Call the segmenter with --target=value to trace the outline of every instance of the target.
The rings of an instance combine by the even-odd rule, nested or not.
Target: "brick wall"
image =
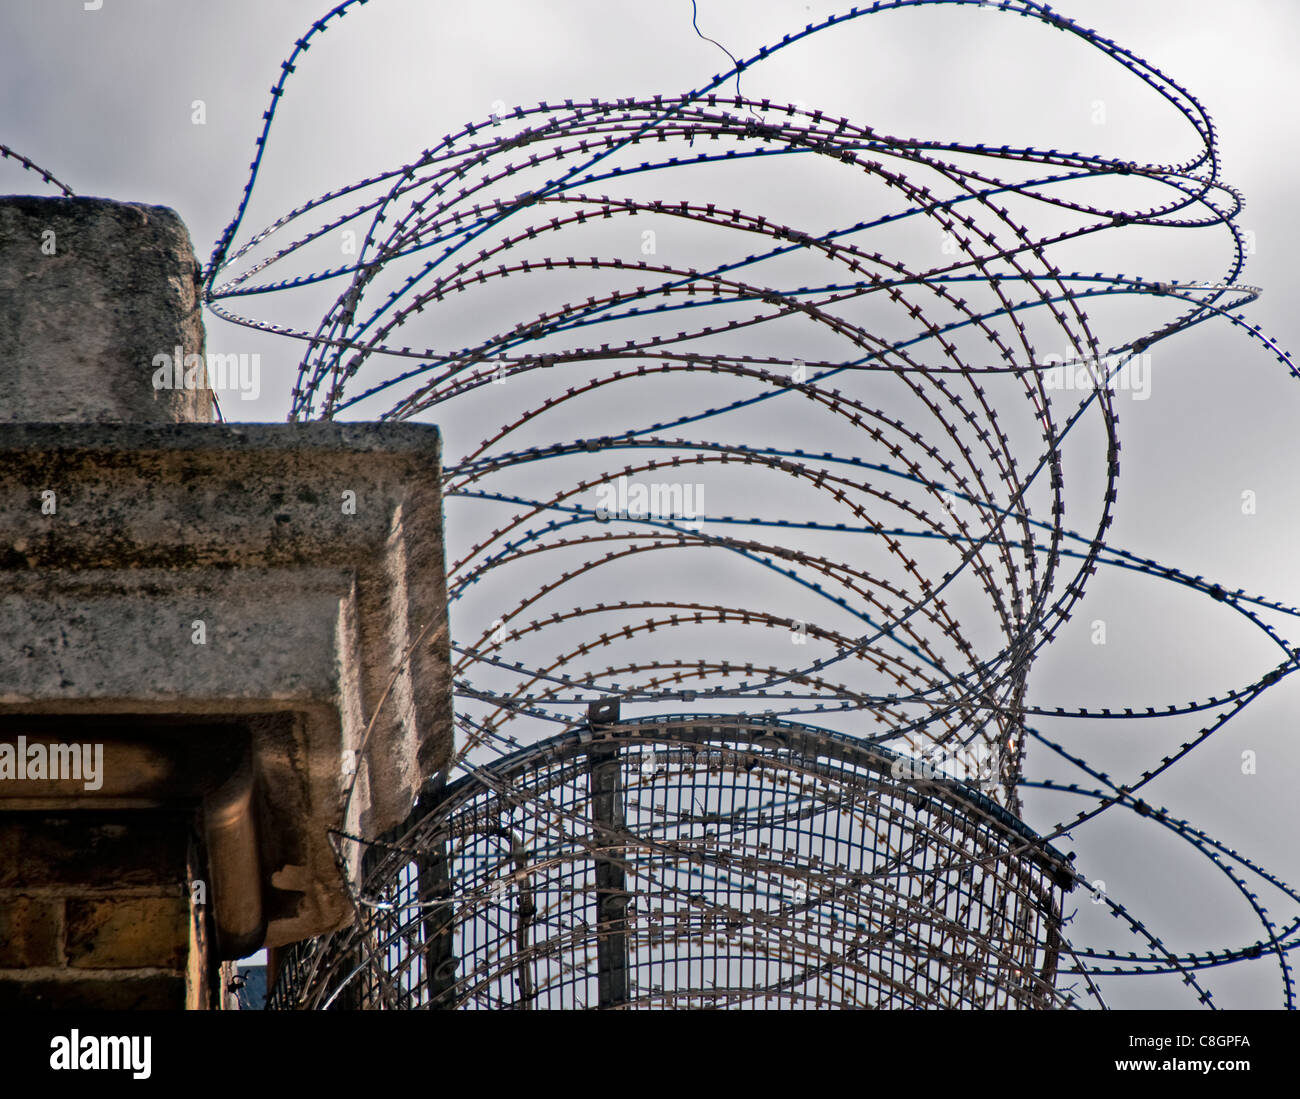
[[[205,908],[192,905],[191,881],[203,878],[195,813],[165,810],[114,810],[110,811],[20,811],[0,813],[0,1009],[50,1008],[129,1009],[211,1007],[218,978],[211,957]]]

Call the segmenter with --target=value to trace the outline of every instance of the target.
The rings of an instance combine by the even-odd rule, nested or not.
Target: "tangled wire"
[[[1037,945],[1054,936],[1050,962],[1015,960],[989,929],[1005,906],[989,894],[980,948],[1006,972],[977,996],[962,983],[972,955],[951,946],[947,993],[922,992],[921,968],[867,985],[854,1002],[990,1003],[1032,969],[1021,1004],[1074,1003],[1056,982],[1074,977],[1103,1005],[1098,976],[1174,974],[1211,1007],[1201,970],[1262,957],[1277,965],[1283,1005],[1295,1006],[1289,953],[1300,941],[1300,893],[1241,853],[1142,798],[1143,791],[1296,667],[1297,652],[1264,616],[1297,609],[1133,554],[1108,541],[1119,492],[1121,438],[1114,393],[1148,368],[1154,346],[1209,320],[1237,326],[1295,376],[1290,356],[1239,312],[1258,292],[1240,281],[1246,254],[1238,193],[1221,180],[1214,126],[1199,101],[1145,60],[1034,0],[887,0],[806,26],[684,95],[552,102],[504,109],[446,136],[411,162],[308,201],[238,244],[281,95],[314,39],[363,0],[347,0],[315,23],[281,66],[242,200],[205,269],[205,302],[216,317],[303,344],[290,418],[431,418],[445,427],[444,485],[459,747],[439,790],[472,783],[486,815],[531,812],[534,855],[549,826],[596,875],[557,886],[571,904],[616,864],[629,874],[635,837],[675,868],[652,889],[692,897],[683,862],[739,873],[764,839],[712,856],[703,838],[722,810],[658,809],[677,825],[648,839],[622,815],[573,847],[599,801],[550,785],[507,782],[539,741],[581,754],[570,738],[603,723],[637,744],[629,767],[682,757],[684,731],[710,723],[746,771],[775,766],[755,744],[763,729],[797,728],[928,764],[978,819],[1016,821],[1026,787],[1076,798],[1077,813],[1033,834],[941,844],[955,897],[974,868],[1011,878],[1026,851],[1051,852],[1046,876],[1107,906],[1141,943],[1137,952],[1070,942],[1059,898],[1003,882],[1003,894],[1030,897],[1054,930],[1019,930]],[[740,78],[804,41],[887,10],[944,5],[988,7],[1060,30],[1124,68],[1181,115],[1197,146],[1181,164],[1136,163],[1088,153],[899,137],[813,108],[741,95]],[[1030,664],[1071,619],[1099,567],[1171,580],[1242,615],[1280,649],[1277,664],[1224,696],[1121,711],[1036,705],[1026,692]],[[396,988],[391,950],[403,942],[400,969],[441,942],[438,988],[413,1002],[506,1004],[508,977],[539,1000],[537,972],[523,974],[518,926],[456,980],[475,948],[449,948],[447,851],[434,892],[402,875],[468,828],[439,793],[432,818],[383,841],[355,893],[363,919],[336,954],[328,1000],[362,968],[342,964],[360,949]],[[1051,848],[1086,823],[1129,811],[1170,831],[1221,871],[1259,921],[1258,939],[1180,951]],[[1212,281],[1178,282],[1063,269],[1054,259],[1082,240],[1149,227],[1199,229],[1228,244],[1226,268]],[[1137,775],[1116,779],[1037,728],[1041,718],[1132,721],[1194,714],[1205,723],[1178,748]],[[509,901],[535,930],[528,957],[541,957],[535,873],[517,865],[520,840],[460,873],[458,917]],[[797,934],[803,914],[819,910],[817,965],[861,966],[837,900],[789,902],[787,882],[759,921],[767,936]],[[580,1002],[628,1003],[626,937],[638,935],[625,908],[589,927],[605,983],[580,995],[562,967],[553,979]],[[1138,333],[1105,336],[1086,310],[1137,296],[1163,304],[1167,319]],[[319,325],[298,328],[253,316],[247,302],[294,292],[329,294]],[[1080,772],[1075,782],[1024,777],[1029,742]],[[938,903],[924,890],[894,894],[887,923]],[[766,215],[725,197],[769,177]],[[931,960],[962,919],[958,906],[925,941]],[[827,860],[822,878],[862,885],[860,872]],[[375,911],[415,913],[375,939]],[[670,921],[662,903],[641,930],[651,944]],[[316,261],[342,238],[357,245],[337,266]],[[752,911],[716,898],[709,900],[725,924]],[[1294,912],[1279,921],[1259,895],[1266,887]],[[866,216],[838,222],[833,194]],[[676,1002],[661,983],[640,1002]],[[700,974],[678,971],[677,983],[697,990]],[[835,999],[823,983],[809,1002]]]

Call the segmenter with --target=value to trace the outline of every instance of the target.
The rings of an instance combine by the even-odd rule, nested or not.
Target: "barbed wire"
[[[1299,895],[1277,875],[1140,795],[1293,671],[1300,655],[1277,623],[1300,609],[1112,545],[1122,451],[1116,397],[1164,341],[1208,322],[1229,326],[1297,378],[1290,355],[1242,311],[1260,292],[1241,281],[1247,253],[1239,193],[1221,178],[1215,125],[1199,100],[1145,59],[1035,0],[886,0],[823,18],[738,61],[732,67],[685,94],[547,102],[498,110],[447,135],[409,162],[315,197],[239,240],[288,82],[319,35],[366,0],[347,0],[313,23],[280,66],[240,200],[204,271],[204,301],[215,317],[303,345],[289,418],[436,418],[451,437],[443,466],[458,743],[452,764],[405,828],[383,839],[335,836],[358,916],[352,929],[294,949],[276,995],[281,1006],[750,1004],[772,994],[806,1003],[1075,1006],[1057,979],[1080,978],[1087,1001],[1105,1007],[1101,977],[1180,978],[1200,1005],[1215,1002],[1199,975],[1226,965],[1277,964],[1282,1006],[1296,1006],[1289,953],[1300,941]],[[897,136],[845,116],[741,92],[740,79],[792,49],[883,11],[944,6],[1020,16],[1063,33],[1117,65],[1175,110],[1195,143],[1186,160],[1150,164],[1098,153]],[[1218,695],[1133,707],[1044,705],[1027,697],[1030,667],[1075,615],[1091,578],[1102,568],[1168,582],[1235,612],[1280,650],[1275,664]],[[1051,846],[1122,810],[1159,827],[1209,863],[1261,928],[1257,941],[1190,951],[1165,944],[1152,905],[1121,904]],[[1080,271],[1054,258],[1093,238],[1153,227],[1202,230],[1227,249],[1222,269],[1199,281]],[[787,871],[826,900],[790,902],[752,831],[736,826],[727,849],[701,849],[711,822],[681,792],[764,801],[789,782],[818,815],[790,843]],[[1028,721],[1149,721],[1195,715],[1205,724],[1135,775],[1114,778]],[[706,911],[750,938],[738,953],[705,938],[686,910],[583,922],[582,911],[636,891]],[[1079,888],[1141,944],[1136,952],[1076,941],[1064,903]],[[818,772],[817,760],[846,744],[934,763],[929,771]],[[673,760],[678,791],[635,822],[628,801],[647,754]],[[1168,315],[1134,335],[1105,335],[1086,310],[1138,300]],[[797,943],[802,991],[747,973],[737,958]],[[710,779],[694,777],[682,738],[702,722],[737,756]],[[1019,822],[1024,789],[1047,791],[1083,807],[1035,834]],[[635,983],[664,959],[663,934],[694,942],[676,988]],[[323,295],[314,328],[250,311],[304,292]],[[531,836],[488,863],[492,815],[509,810]],[[772,174],[771,212],[717,197],[762,173]],[[1024,776],[1027,742],[1082,775],[1078,781]],[[750,985],[708,1000],[699,965],[724,957],[726,978]],[[911,837],[876,851],[863,836],[898,825]],[[616,773],[621,808],[612,819],[596,779]],[[771,902],[747,912],[725,898],[750,887]],[[1005,926],[1007,897],[1034,915],[1032,924]],[[686,865],[722,878],[687,889],[678,878]],[[599,884],[615,872],[641,876],[636,890]],[[320,260],[341,238],[354,244],[341,263]],[[619,746],[613,763],[591,747],[608,734]],[[762,742],[794,734],[804,754]],[[865,924],[870,948],[839,931]],[[558,922],[543,936],[542,900]],[[848,843],[835,860],[814,851]]]
[[[1120,382],[1158,343],[1212,319],[1240,329],[1295,377],[1290,355],[1240,312],[1259,292],[1240,281],[1246,253],[1238,192],[1220,179],[1214,123],[1197,99],[1145,60],[1041,4],[1009,0],[994,7],[1066,31],[1129,71],[1181,113],[1198,146],[1182,163],[1148,164],[1082,152],[902,138],[827,112],[717,90],[802,40],[886,9],[972,5],[975,0],[896,0],[811,23],[685,95],[541,102],[464,125],[410,163],[310,201],[233,248],[287,76],[312,35],[302,38],[276,86],[244,198],[205,275],[209,308],[226,320],[304,342],[291,419],[362,413],[502,425],[444,460],[459,738],[452,767],[482,800],[515,798],[537,836],[530,856],[588,833],[597,794],[553,797],[491,777],[573,730],[589,729],[592,703],[622,706],[625,739],[669,703],[774,729],[791,720],[943,764],[965,750],[996,762],[981,789],[1015,819],[1024,788],[1084,799],[1075,816],[990,854],[948,850],[937,866],[995,881],[1037,850],[1120,808],[1170,830],[1224,875],[1262,925],[1259,942],[1205,951],[1174,951],[1146,921],[1063,862],[1057,887],[1083,887],[1145,945],[1142,953],[1072,942],[1056,908],[1049,981],[1010,1000],[1028,1007],[1060,1002],[1055,975],[1084,977],[1090,1000],[1104,1006],[1096,977],[1173,974],[1213,1007],[1197,971],[1273,956],[1285,1006],[1295,1006],[1289,955],[1300,918],[1273,919],[1250,879],[1298,899],[1284,882],[1138,794],[1294,669],[1298,652],[1263,614],[1297,610],[1111,545],[1121,446],[1114,396]],[[1282,650],[1277,664],[1222,695],[1148,707],[1042,706],[1025,699],[1028,668],[1070,619],[1099,567],[1170,581],[1232,609]],[[805,207],[801,222],[703,198],[666,200],[662,187],[739,164],[787,171],[793,158],[827,171],[819,187],[856,186],[877,213],[838,227]],[[1229,246],[1226,267],[1212,280],[1172,281],[1061,269],[1050,254],[1077,240],[1143,226],[1219,229]],[[1119,782],[1025,723],[1029,717],[1147,721],[1201,713],[1209,722],[1137,777]],[[610,957],[608,925],[499,949],[458,1003],[501,1006],[508,975],[565,955],[569,996],[610,1005],[571,976]],[[405,953],[397,972],[384,939],[344,976],[289,980],[280,1002],[323,994],[392,1007],[434,1002],[420,949]],[[346,945],[313,944],[306,956],[351,958],[378,925],[365,897],[391,894],[451,811],[440,801],[394,843],[403,856],[357,881],[358,921]],[[409,895],[391,932],[429,944],[482,920],[493,886],[474,879],[434,904],[439,924]],[[691,833],[667,856],[643,829],[621,828],[615,848],[579,842],[558,864],[507,873],[507,893],[528,879],[532,897],[556,866],[604,866],[613,850],[687,859],[700,837]],[[236,302],[335,283],[331,303],[314,331],[257,319]],[[1100,339],[1083,307],[1136,297],[1165,303],[1177,315],[1131,339]],[[354,261],[266,279],[294,258],[350,229],[359,243]],[[918,266],[877,240],[921,222],[944,243],[941,262]],[[1085,783],[1025,779],[1022,764],[1029,739],[1085,773]],[[1140,206],[1083,200],[1084,183],[1145,181],[1165,191]],[[952,945],[940,996],[913,970],[913,1002],[962,1004],[962,949]],[[487,320],[464,344],[398,345],[398,331],[455,330],[464,316]],[[675,234],[675,262],[629,251],[626,225]],[[655,948],[651,925],[629,921],[616,936],[638,973]],[[698,974],[676,990],[625,992],[617,1005],[699,1002]],[[744,923],[760,944],[799,935],[795,911]],[[1067,460],[1066,440],[1082,421],[1100,427],[1104,451]],[[885,1004],[903,992],[880,976],[899,959],[875,952],[868,998]],[[1056,231],[1036,234],[1013,212],[1030,201],[1058,214]],[[688,493],[708,486],[710,498],[772,505],[746,512],[692,506]],[[1066,527],[1067,485],[1086,478],[1101,489],[1068,504],[1089,522]],[[550,904],[581,910],[588,887],[551,884]],[[826,817],[824,838],[842,839],[865,822]],[[817,981],[808,1003],[860,1002]],[[843,945],[826,963],[850,974],[861,960]],[[463,853],[476,841],[462,829],[437,835]],[[638,489],[672,499],[667,509],[628,499]],[[528,776],[537,782],[560,748],[549,746]],[[943,932],[911,942],[933,959]],[[753,837],[734,836],[731,854],[742,859]],[[312,218],[289,244],[270,240]],[[799,941],[824,948],[824,928]],[[545,1001],[535,986],[520,1007]]]

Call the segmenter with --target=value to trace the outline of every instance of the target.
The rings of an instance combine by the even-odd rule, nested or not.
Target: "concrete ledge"
[[[327,835],[334,826],[372,836],[404,819],[423,778],[439,769],[450,754],[452,729],[437,429],[422,425],[0,424],[0,714],[75,716],[82,740],[93,738],[94,718],[135,713],[210,724],[220,718],[253,723],[253,764],[264,796],[262,830],[277,837],[264,845],[261,891],[268,904],[268,944],[277,945],[336,927],[349,916]],[[351,768],[357,771],[357,791],[345,819],[341,799]],[[367,742],[365,730],[400,667]],[[150,796],[109,783],[115,797]],[[289,724],[265,724],[277,713]]]

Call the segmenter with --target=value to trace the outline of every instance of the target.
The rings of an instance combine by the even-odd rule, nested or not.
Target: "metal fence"
[[[405,826],[365,847],[355,926],[287,952],[270,1005],[277,1008],[771,1008],[1050,1007],[1070,1002],[1054,985],[1060,951],[1061,895],[1075,880],[1069,863],[980,791],[881,747],[787,722],[691,717],[585,727],[536,744],[445,786],[431,785]]]

